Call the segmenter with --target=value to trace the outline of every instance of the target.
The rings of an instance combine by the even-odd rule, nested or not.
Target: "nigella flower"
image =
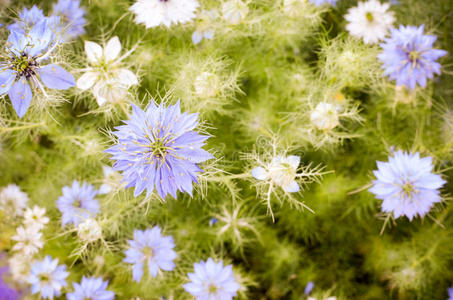
[[[452,287],[448,289],[448,294],[449,298],[446,300],[453,300],[453,287]]]
[[[214,36],[214,31],[213,24],[218,15],[217,11],[213,10],[208,10],[210,11],[202,11],[199,16],[199,21],[197,22],[197,26],[195,31],[193,32],[192,37],[192,42],[196,45],[200,43],[203,39],[212,39]]]
[[[27,207],[27,203],[29,199],[27,194],[20,189],[20,187],[14,184],[9,184],[9,185],[1,189],[0,194],[0,210],[4,211],[5,215],[14,217],[17,216],[22,216],[24,213],[24,209]]]
[[[73,181],[72,187],[68,186],[63,187],[63,195],[58,198],[57,203],[58,208],[62,214],[62,226],[73,223],[76,226],[86,219],[93,217],[100,211],[99,204],[95,197],[97,193],[93,186],[85,183],[80,184],[78,181]]]
[[[23,227],[21,226],[17,228],[17,233],[11,239],[16,242],[16,243],[11,250],[23,252],[21,253],[26,256],[31,256],[38,252],[42,248],[44,244],[42,240],[42,234],[39,228],[33,227]]]
[[[164,0],[166,1],[158,0],[138,0],[128,9],[136,14],[135,22],[138,24],[144,24],[148,28],[164,25],[169,28],[172,24],[185,23],[191,20],[195,17],[195,13],[199,5],[198,0]]]
[[[209,258],[206,262],[202,261],[194,264],[194,273],[189,273],[188,276],[191,282],[183,285],[184,289],[198,300],[209,299],[220,299],[224,300],[233,299],[240,287],[236,280],[232,268],[232,264],[224,267],[222,261],[215,263],[213,259]]]
[[[44,15],[42,10],[35,5],[34,5],[29,9],[25,7],[23,8],[22,12],[19,13],[19,20],[12,24],[7,26],[7,28],[11,31],[15,31],[24,34],[33,27],[33,26],[46,18]]]
[[[30,274],[27,280],[31,287],[31,293],[34,294],[40,293],[41,297],[45,299],[52,299],[56,297],[60,296],[62,287],[67,285],[65,278],[70,274],[66,270],[66,265],[58,265],[58,259],[54,259],[50,256],[46,256],[42,261],[36,261],[31,267]]]
[[[386,39],[381,45],[383,52],[377,57],[383,62],[384,74],[388,76],[392,80],[396,80],[397,86],[405,86],[411,89],[415,89],[417,83],[422,87],[426,87],[427,78],[433,79],[433,73],[440,74],[441,65],[435,61],[448,53],[445,50],[433,49],[433,45],[437,38],[432,35],[424,35],[424,25],[419,27],[411,26],[401,26],[397,29],[391,29],[391,37]]]
[[[94,300],[113,300],[115,296],[114,292],[106,290],[108,285],[108,281],[103,281],[103,279],[99,277],[87,277],[83,276],[80,284],[78,283],[73,283],[74,292],[66,294],[67,300],[85,300],[89,299]]]
[[[173,249],[175,245],[174,244],[173,237],[162,236],[160,227],[156,226],[151,229],[141,230],[134,230],[134,239],[128,241],[130,247],[125,251],[126,257],[123,262],[133,264],[132,270],[133,280],[139,282],[143,275],[143,269],[146,264],[147,266],[149,274],[155,277],[157,276],[159,269],[170,271],[174,269],[175,265],[173,261],[177,256],[176,252]]]
[[[442,187],[446,182],[441,176],[432,172],[433,166],[431,157],[421,158],[418,152],[413,154],[397,151],[393,157],[389,157],[389,162],[377,162],[378,170],[373,172],[377,179],[373,181],[374,185],[369,191],[376,195],[376,198],[384,200],[382,204],[382,209],[384,212],[393,213],[394,217],[407,216],[411,221],[416,214],[422,217],[430,210],[434,203],[441,202],[441,198],[438,189]]]
[[[32,88],[39,87],[46,95],[43,85],[51,89],[55,89],[62,90],[67,89],[75,85],[75,81],[72,75],[56,64],[52,64],[42,65],[49,56],[54,47],[53,39],[54,35],[50,27],[48,19],[44,19],[33,27],[26,35],[12,30],[8,39],[6,47],[8,52],[8,60],[4,61],[0,61],[0,95],[8,93],[14,108],[19,117],[23,117],[29,108],[32,98]],[[43,52],[47,49],[46,53]]]
[[[269,180],[278,186],[282,187],[283,190],[290,193],[293,192],[297,192],[301,189],[296,181],[296,172],[300,163],[300,157],[292,155],[287,157],[277,156],[272,159],[270,163],[267,167],[257,167],[252,170],[252,176],[259,180]]]
[[[318,6],[320,6],[326,4],[333,5],[331,6],[335,5],[338,0],[308,0],[312,3]]]
[[[241,0],[229,0],[231,1],[224,2],[222,5],[222,13],[224,20],[228,23],[232,25],[237,25],[244,21],[249,11],[248,4],[244,2]]]
[[[392,12],[388,10],[391,4],[387,3],[381,3],[377,0],[370,0],[366,2],[359,2],[357,7],[350,8],[344,18],[348,21],[346,28],[352,36],[362,38],[365,43],[370,44],[376,43],[384,38],[387,34],[395,19]]]
[[[198,183],[196,174],[203,171],[196,165],[214,157],[202,148],[209,137],[198,133],[194,130],[198,123],[198,114],[181,113],[179,101],[176,105],[166,107],[161,103],[158,107],[152,101],[145,112],[138,107],[132,104],[132,113],[129,120],[124,125],[116,127],[117,131],[112,133],[118,138],[118,143],[105,151],[114,156],[110,159],[116,160],[113,169],[122,172],[124,177],[123,181],[128,183],[126,187],[135,186],[134,196],[138,196],[147,188],[147,195],[153,192],[154,186],[161,198],[165,199],[166,195],[170,194],[175,198],[178,190],[192,194],[192,181]]]
[[[335,128],[340,124],[339,119],[340,121],[339,114],[339,108],[333,104],[326,102],[319,102],[310,115],[310,121],[317,129],[322,130],[330,130]]]
[[[59,17],[59,27],[63,32],[64,40],[68,41],[81,35],[85,33],[84,27],[86,23],[86,19],[83,17],[86,13],[84,9],[80,7],[80,0],[60,0],[53,5],[53,15]]]
[[[35,228],[38,230],[42,230],[49,221],[49,218],[45,216],[46,210],[47,209],[34,205],[33,209],[29,208],[26,209],[24,213],[24,225],[27,227],[31,228]]]

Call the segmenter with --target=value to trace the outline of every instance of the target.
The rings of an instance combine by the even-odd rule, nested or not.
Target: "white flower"
[[[287,157],[280,156],[274,157],[269,165],[265,168],[261,167],[257,167],[252,170],[252,176],[259,180],[270,180],[274,184],[281,187],[284,191],[289,193],[293,192],[297,192],[301,189],[295,179],[296,177],[296,172],[300,162],[300,157],[291,155]]]
[[[349,22],[346,27],[351,35],[363,39],[366,44],[374,44],[385,37],[392,25],[395,19],[392,11],[388,11],[390,6],[387,2],[382,4],[377,0],[370,0],[366,2],[359,2],[357,7],[350,8],[348,12],[345,16],[345,19]]]
[[[222,8],[223,17],[227,23],[234,25],[236,25],[242,22],[246,17],[248,13],[249,9],[248,10],[248,5],[241,0],[230,0],[230,1],[223,3]]]
[[[31,227],[23,227],[21,226],[17,228],[17,233],[11,239],[17,242],[13,247],[12,250],[16,251],[20,251],[26,256],[31,256],[39,251],[44,245],[41,239],[43,234],[37,228]]]
[[[92,67],[87,68],[87,72],[80,77],[77,81],[77,87],[82,90],[92,89],[92,92],[96,99],[99,106],[101,106],[108,102],[114,103],[123,100],[127,95],[128,89],[132,86],[138,84],[138,80],[135,74],[128,69],[121,67],[121,61],[131,53],[119,57],[122,47],[118,37],[114,36],[107,43],[104,48],[95,42],[85,41],[85,50],[88,62]]]
[[[9,270],[12,276],[12,279],[20,283],[25,283],[28,277],[30,269],[31,259],[31,258],[20,253],[17,253],[9,258],[8,260]]]
[[[90,218],[88,219],[87,219],[83,222],[79,224],[77,228],[77,232],[79,237],[82,241],[90,243],[100,239],[102,238],[102,230],[100,226],[96,220]]]
[[[113,170],[114,169],[108,166],[103,166],[103,172],[104,178],[103,183],[100,187],[99,190],[99,194],[108,194],[116,189],[121,186],[121,176],[118,172]]]
[[[196,95],[202,98],[206,98],[215,97],[219,91],[220,83],[218,76],[212,73],[208,72],[204,72],[202,73],[196,77],[194,84],[194,88],[195,92]]]
[[[35,228],[39,230],[43,229],[45,225],[49,222],[49,218],[45,216],[46,210],[46,209],[38,206],[34,206],[33,209],[27,208],[24,214],[24,225],[27,227],[31,227]]]
[[[213,24],[216,19],[218,15],[217,11],[211,10],[207,11],[202,11],[199,16],[199,21],[197,22],[197,26],[195,31],[193,32],[192,37],[192,41],[195,45],[200,43],[203,39],[203,38],[208,39],[212,39],[214,36],[214,31]]]
[[[320,102],[311,113],[310,118],[311,122],[317,129],[322,130],[330,130],[334,128],[339,125],[339,119],[338,108],[334,105],[330,103],[324,102]]]
[[[195,13],[199,5],[198,0],[164,0],[166,1],[158,0],[139,0],[128,9],[136,14],[135,22],[138,24],[144,24],[148,28],[164,25],[169,27],[173,24],[181,23],[185,23],[191,20],[195,17]]]
[[[10,184],[2,189],[0,193],[0,210],[3,210],[7,216],[13,217],[16,216],[22,216],[25,208],[29,199],[27,194],[21,191],[19,187],[14,184]]]

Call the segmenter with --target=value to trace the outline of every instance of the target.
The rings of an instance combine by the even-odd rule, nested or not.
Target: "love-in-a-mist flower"
[[[259,180],[269,180],[274,184],[281,187],[284,191],[290,193],[294,192],[298,192],[300,188],[296,180],[296,174],[298,167],[300,163],[300,157],[291,155],[287,157],[281,156],[277,156],[273,158],[269,164],[265,167],[257,167],[252,170],[252,176]]]
[[[211,299],[219,299],[226,300],[233,299],[240,287],[235,278],[233,270],[231,265],[224,266],[222,261],[216,262],[210,257],[206,262],[202,261],[194,264],[194,273],[188,273],[188,277],[192,281],[183,285],[184,289],[198,300]]]
[[[14,281],[22,284],[26,283],[29,275],[31,261],[31,257],[26,256],[19,252],[20,253],[15,253],[15,254],[8,258],[8,264],[9,268],[12,278]]]
[[[83,276],[80,283],[73,283],[74,292],[66,294],[67,300],[113,300],[115,297],[115,293],[107,290],[108,285],[108,281],[103,281],[102,277],[87,277]]]
[[[91,243],[96,241],[102,238],[102,229],[98,222],[94,219],[89,218],[80,223],[77,227],[77,233],[80,240],[87,243]]]
[[[31,208],[27,208],[24,213],[24,224],[26,227],[30,227],[35,228],[39,230],[43,229],[45,225],[49,222],[49,218],[45,215],[46,211],[46,209],[35,205],[31,210]]]
[[[173,24],[184,23],[191,21],[195,17],[195,13],[199,5],[198,0],[164,0],[166,1],[158,0],[138,0],[128,9],[136,14],[135,22],[138,24],[144,24],[148,28],[164,25],[169,27]]]
[[[121,186],[121,175],[111,167],[107,166],[103,165],[105,166],[102,166],[103,171],[103,175],[104,177],[101,185],[99,189],[99,194],[108,194],[120,188]]]
[[[17,233],[11,239],[16,242],[12,249],[12,250],[21,252],[27,256],[31,256],[36,253],[42,248],[44,244],[42,240],[42,233],[39,231],[40,229],[33,227],[23,227],[21,226],[17,228]]]
[[[346,28],[352,36],[362,38],[365,43],[370,44],[376,43],[384,38],[387,34],[392,25],[395,20],[393,12],[389,11],[390,3],[382,3],[378,0],[370,0],[366,2],[359,2],[357,6],[349,9],[344,18],[348,21]]]
[[[424,34],[424,25],[419,27],[411,26],[401,26],[397,29],[391,28],[391,37],[385,39],[384,43],[380,44],[383,49],[382,53],[377,56],[383,62],[384,74],[392,80],[396,80],[396,86],[404,86],[413,90],[417,84],[422,87],[426,87],[427,79],[432,79],[435,74],[440,74],[441,70],[441,66],[436,60],[448,53],[444,50],[434,49],[433,45],[437,38],[436,36]]]
[[[334,6],[338,0],[309,0],[309,2],[318,6],[324,5],[327,4],[325,5],[330,5]]]
[[[192,42],[196,45],[200,43],[203,39],[212,39],[214,36],[214,22],[218,16],[218,15],[217,11],[213,10],[208,10],[210,11],[203,11],[199,14],[199,18],[198,18],[196,30],[193,32],[192,37]]]
[[[74,224],[76,226],[87,219],[96,216],[100,209],[99,202],[95,198],[97,192],[93,186],[84,182],[81,185],[78,181],[74,181],[72,185],[63,187],[63,195],[58,198],[57,203],[58,208],[62,214],[62,225]]]
[[[43,260],[34,262],[31,267],[30,274],[27,280],[31,287],[31,293],[34,294],[40,293],[40,294],[43,299],[52,299],[61,295],[61,289],[67,285],[66,278],[69,274],[66,270],[66,265],[58,265],[58,259],[54,259],[50,256],[46,256]]]
[[[77,87],[82,90],[91,90],[99,106],[101,106],[108,102],[113,103],[122,101],[126,98],[129,87],[137,84],[138,80],[135,74],[131,71],[123,66],[122,61],[131,54],[131,51],[120,57],[122,47],[119,38],[115,36],[106,43],[104,47],[94,42],[89,41],[85,41],[85,50],[90,67],[86,68],[87,72],[82,75],[77,81]]]
[[[43,20],[46,18],[44,15],[43,11],[35,5],[34,5],[29,9],[26,7],[22,8],[24,9],[19,13],[19,20],[18,20],[12,24],[8,25],[7,28],[11,31],[15,31],[24,34],[31,29],[34,25]]]
[[[133,265],[132,269],[133,279],[138,282],[140,281],[144,273],[143,268],[147,266],[149,274],[156,277],[160,269],[167,271],[171,271],[176,267],[173,261],[177,256],[176,252],[172,249],[175,247],[173,237],[169,236],[162,236],[161,230],[158,226],[152,227],[154,228],[143,230],[134,230],[134,239],[128,241],[130,247],[125,252],[126,257],[123,261]]]
[[[146,188],[148,196],[155,189],[163,200],[169,194],[177,198],[177,191],[186,192],[192,195],[192,182],[198,183],[196,174],[203,171],[196,165],[214,157],[202,148],[209,136],[202,135],[194,130],[198,124],[198,114],[181,113],[180,103],[166,107],[161,103],[158,107],[152,100],[145,112],[132,103],[132,113],[129,120],[124,125],[116,127],[117,131],[112,133],[118,138],[117,144],[105,151],[112,155],[111,159],[116,161],[113,166],[114,170],[121,171],[127,188],[135,186],[134,196],[139,196]]]
[[[388,162],[377,161],[378,170],[373,172],[377,179],[373,181],[373,187],[369,189],[377,198],[383,200],[382,207],[382,211],[393,214],[395,218],[406,216],[411,220],[417,215],[421,217],[427,214],[433,205],[441,201],[440,193],[438,189],[442,187],[446,182],[440,175],[433,173],[432,157],[427,157],[421,158],[418,152],[414,154],[398,151],[390,158]]]
[[[80,7],[80,0],[60,0],[53,5],[53,16],[59,16],[58,28],[61,29],[63,38],[66,42],[70,40],[86,33],[84,27],[86,23],[86,20],[84,16],[86,13],[84,9]]]
[[[9,184],[9,185],[1,189],[0,194],[0,208],[5,214],[5,216],[21,216],[24,214],[24,210],[27,206],[27,203],[29,199],[27,194],[22,191],[17,185],[13,184]]]
[[[452,287],[448,289],[448,294],[449,298],[446,300],[453,300],[453,287]]]
[[[322,130],[331,130],[339,125],[339,118],[338,107],[332,103],[324,102],[319,102],[310,115],[310,121],[317,129]]]
[[[14,109],[19,117],[23,117],[29,108],[32,98],[32,89],[39,88],[46,95],[44,86],[51,89],[64,90],[69,88],[75,85],[75,80],[73,76],[61,67],[55,64],[48,64],[44,65],[48,60],[49,56],[55,45],[55,37],[51,27],[49,19],[44,19],[35,25],[28,33],[24,34],[14,31],[11,32],[6,44],[7,58],[5,61],[0,61],[0,95],[8,94]]]
[[[231,1],[224,2],[222,5],[222,13],[224,20],[228,23],[232,25],[236,25],[239,24],[244,21],[249,11],[248,4],[244,2],[241,0],[229,0]]]

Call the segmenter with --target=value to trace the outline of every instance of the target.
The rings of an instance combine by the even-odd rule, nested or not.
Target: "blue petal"
[[[59,66],[54,64],[50,64],[42,67],[37,71],[41,78],[45,86],[52,89],[64,90],[69,88],[75,86],[75,79],[72,74],[69,73],[65,70]]]
[[[8,94],[11,100],[13,107],[20,118],[24,116],[28,109],[30,105],[32,98],[32,92],[28,82],[23,76],[19,80],[14,83],[10,89]]]
[[[15,76],[16,78],[16,72],[13,70],[9,69],[5,69],[0,71],[0,95],[5,93],[8,92],[14,82]]]

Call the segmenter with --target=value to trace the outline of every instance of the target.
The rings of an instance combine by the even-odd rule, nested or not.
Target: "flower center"
[[[154,256],[154,252],[152,248],[148,246],[147,246],[143,248],[142,251],[144,258],[147,260],[153,257]]]
[[[374,17],[372,13],[371,12],[367,12],[365,16],[366,16],[366,19],[370,22],[374,21]]]
[[[413,186],[410,182],[406,182],[402,187],[403,193],[407,198],[410,198],[413,194],[415,191],[414,187]]]
[[[19,56],[15,56],[11,58],[12,67],[11,68],[16,71],[18,75],[16,76],[20,77],[25,76],[27,79],[34,75],[36,75],[35,70],[39,65],[34,58],[30,58],[27,54],[23,53]]]
[[[418,60],[420,57],[420,53],[416,51],[412,51],[410,52],[409,53],[409,60],[414,64],[416,64]]]
[[[50,274],[46,273],[41,273],[39,276],[39,278],[42,284],[46,284],[50,282],[51,277]]]
[[[73,202],[73,206],[77,208],[81,208],[82,206],[81,200],[79,198],[75,198],[75,200]]]
[[[209,283],[208,289],[208,293],[211,294],[216,294],[218,289],[217,286],[211,283],[210,285]]]
[[[166,145],[166,139],[164,138],[159,138],[155,139],[154,143],[150,144],[150,151],[154,157],[160,159],[160,160],[165,159],[165,157],[169,148]]]

